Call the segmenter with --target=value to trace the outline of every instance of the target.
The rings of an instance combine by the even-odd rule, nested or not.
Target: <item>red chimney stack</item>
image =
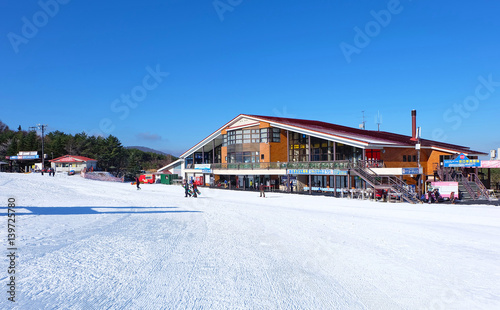
[[[416,123],[416,110],[412,110],[411,112],[412,120],[412,136],[411,140],[413,141],[417,141],[417,136],[416,130],[417,132]]]

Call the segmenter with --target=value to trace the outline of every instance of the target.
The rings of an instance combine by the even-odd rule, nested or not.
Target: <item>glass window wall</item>
[[[289,157],[291,162],[301,162],[309,160],[309,153],[308,136],[303,134],[295,133],[290,132],[289,137],[290,140],[289,145]]]
[[[311,155],[312,153],[311,160],[314,161],[332,161],[333,159],[333,146],[334,142],[325,140],[319,138],[311,137]]]
[[[230,152],[232,153],[228,153],[228,158],[227,156],[228,163],[254,163],[259,162],[259,152]]]

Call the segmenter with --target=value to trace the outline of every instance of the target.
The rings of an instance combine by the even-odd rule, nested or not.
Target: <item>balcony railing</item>
[[[261,162],[257,163],[217,163],[211,165],[211,169],[216,170],[257,170],[268,169],[266,170],[275,169],[286,169],[286,163],[278,162]]]
[[[260,170],[264,169],[268,170],[275,169],[348,169],[350,162],[346,160],[345,161],[323,162],[270,162],[248,163],[221,163],[211,164],[211,168],[214,170]]]

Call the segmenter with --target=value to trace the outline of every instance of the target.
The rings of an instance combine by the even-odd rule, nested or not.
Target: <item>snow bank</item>
[[[82,171],[80,175],[84,178],[88,179],[101,181],[116,182],[124,182],[124,177],[120,178],[116,177],[110,173],[108,172],[84,172]]]

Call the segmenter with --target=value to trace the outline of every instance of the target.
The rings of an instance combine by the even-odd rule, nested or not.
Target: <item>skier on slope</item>
[[[186,180],[184,183],[185,195],[185,197],[189,197],[187,196],[191,197],[191,194],[189,192],[189,184]]]
[[[193,186],[193,198],[197,198],[197,193],[198,191],[196,183],[193,181],[192,188]]]
[[[263,183],[261,183],[259,187],[260,193],[260,197],[266,198],[265,197],[265,187]]]
[[[136,185],[137,186],[137,190],[138,190],[142,189],[140,187],[140,182],[138,177],[136,175],[135,179]]]

